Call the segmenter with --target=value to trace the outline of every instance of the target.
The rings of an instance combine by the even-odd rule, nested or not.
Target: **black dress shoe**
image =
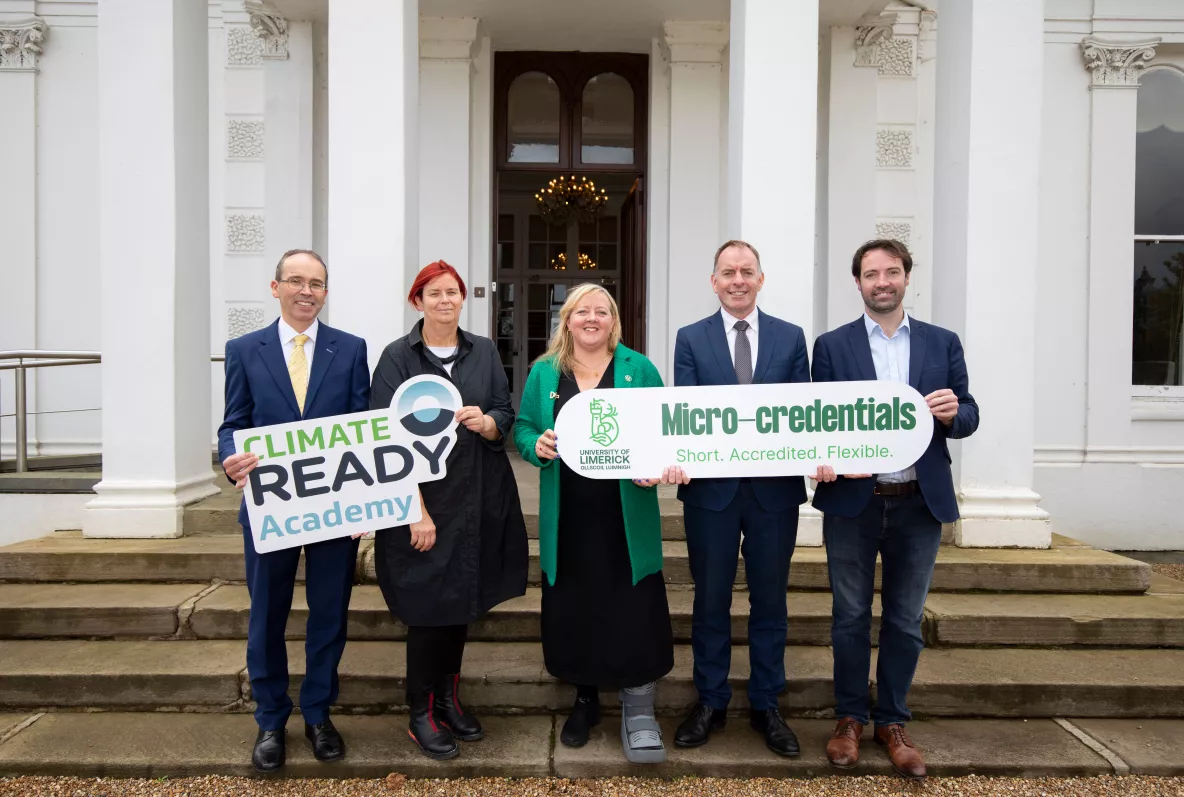
[[[601,717],[599,700],[581,697],[577,697],[571,713],[565,722],[560,735],[560,740],[562,744],[568,747],[576,748],[584,746],[589,740],[590,729],[600,723]]]
[[[783,756],[794,757],[800,755],[800,747],[795,734],[787,725],[776,708],[764,710],[751,710],[750,720],[752,728],[765,736],[766,744],[771,751]]]
[[[343,739],[328,717],[324,722],[313,725],[305,724],[305,734],[312,744],[314,755],[317,760],[324,762],[342,759],[346,753]]]
[[[434,715],[437,721],[451,731],[454,737],[463,741],[474,741],[483,738],[484,734],[482,726],[475,716],[466,710],[459,700],[459,674],[445,675],[434,695]]]
[[[726,711],[715,709],[705,704],[698,704],[691,711],[687,717],[677,728],[674,739],[675,745],[682,747],[697,747],[706,743],[712,731],[722,730],[726,723]]]
[[[282,729],[265,731],[261,729],[258,733],[255,743],[252,756],[252,764],[255,770],[264,773],[275,772],[285,765],[286,753],[286,730]]]

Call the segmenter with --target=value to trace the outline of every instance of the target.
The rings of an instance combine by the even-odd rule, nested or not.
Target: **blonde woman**
[[[600,722],[599,689],[619,689],[622,706],[621,736],[627,759],[641,764],[665,761],[665,751],[653,707],[656,681],[673,668],[673,638],[662,570],[662,548],[656,484],[688,482],[680,467],[668,467],[660,479],[596,480],[579,475],[562,461],[553,429],[555,417],[567,401],[580,392],[597,388],[639,388],[663,386],[657,370],[648,359],[622,345],[619,312],[611,295],[599,285],[581,284],[569,292],[547,352],[536,361],[526,382],[514,435],[517,448],[526,460],[540,469],[539,542],[543,578],[542,639],[546,668],[553,676],[577,686],[576,702],[559,736],[563,744],[577,748],[587,742],[590,728]]]

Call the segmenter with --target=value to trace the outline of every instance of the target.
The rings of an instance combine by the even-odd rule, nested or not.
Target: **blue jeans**
[[[786,684],[785,665],[787,630],[787,583],[797,532],[798,506],[771,512],[762,507],[749,482],[743,481],[730,505],[720,512],[684,504],[684,517],[690,567],[695,586],[692,627],[693,677],[700,703],[722,710],[727,708],[733,692],[728,682],[731,660],[731,605],[739,555],[744,555],[750,607],[748,630],[750,669],[748,695],[751,708],[762,710],[778,707],[778,696]]]
[[[941,524],[933,517],[919,492],[910,496],[888,497],[873,495],[862,513],[856,519],[825,515],[823,524],[829,578],[832,591],[832,636],[836,717],[850,717],[863,724],[868,724],[870,699],[869,676],[871,652],[870,635],[877,554],[882,560],[881,623],[876,677],[877,701],[870,715],[876,726],[906,722],[912,717],[905,703],[923,644],[921,621],[941,536]]]

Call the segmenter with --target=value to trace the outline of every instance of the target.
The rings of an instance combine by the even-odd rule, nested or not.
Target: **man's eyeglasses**
[[[283,280],[279,280],[279,282],[286,284],[294,290],[301,291],[307,286],[311,292],[319,294],[325,292],[327,287],[326,283],[318,280],[308,281],[298,278],[288,278]]]

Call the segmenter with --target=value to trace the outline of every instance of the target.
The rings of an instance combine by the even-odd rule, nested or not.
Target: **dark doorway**
[[[509,52],[495,55],[495,85],[494,310],[492,335],[497,342],[516,403],[532,361],[545,351],[570,287],[589,280],[604,285],[620,306],[624,344],[642,351],[645,338],[645,226],[644,179],[648,92],[648,59],[647,55]]]

